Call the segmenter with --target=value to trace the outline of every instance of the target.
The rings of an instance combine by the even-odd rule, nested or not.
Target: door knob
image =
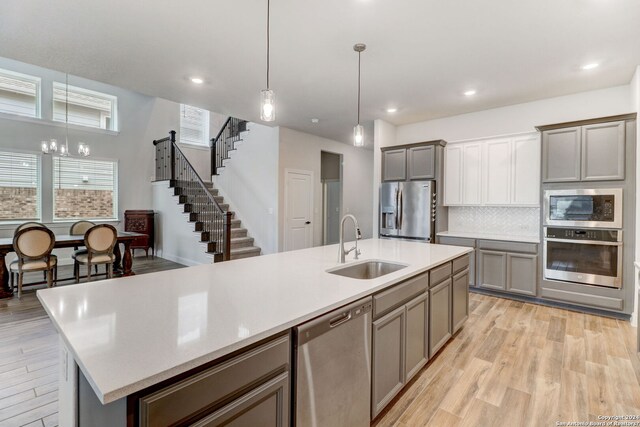
[[[312,221],[306,221],[305,224],[307,224],[307,225],[312,223],[310,222]]]

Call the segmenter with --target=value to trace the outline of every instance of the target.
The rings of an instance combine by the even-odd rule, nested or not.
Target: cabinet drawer
[[[478,240],[478,248],[497,251],[512,252],[537,253],[538,245],[535,243],[513,242],[504,241],[482,240]]]
[[[448,262],[440,266],[433,268],[430,272],[430,279],[429,283],[430,287],[434,287],[451,276],[452,272],[452,262]]]
[[[428,288],[429,284],[428,274],[424,273],[391,288],[381,292],[373,296],[373,317],[376,318],[392,310],[402,304],[408,301],[417,295],[423,292]]]
[[[476,241],[475,239],[455,237],[445,236],[438,236],[437,238],[439,244],[448,245],[459,246],[470,247],[474,248],[476,245]]]
[[[469,254],[462,256],[453,260],[452,263],[452,273],[455,274],[468,268],[470,263],[470,254]]]
[[[140,417],[140,426],[176,425],[199,413],[212,409],[223,400],[237,393],[258,385],[260,381],[281,370],[288,371],[290,352],[290,341],[288,335],[274,340],[179,382],[166,388],[155,392],[140,399],[139,403]]]

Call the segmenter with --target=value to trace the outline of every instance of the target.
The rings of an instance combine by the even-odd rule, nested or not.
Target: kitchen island
[[[368,281],[346,277],[326,272],[337,266],[338,245],[333,245],[240,260],[38,291],[38,296],[59,334],[62,350],[60,392],[60,425],[76,426],[84,408],[78,398],[85,386],[95,397],[94,410],[100,412],[96,405],[104,406],[108,421],[112,426],[114,419],[122,420],[121,425],[139,425],[132,396],[162,383],[166,384],[237,354],[262,344],[275,337],[288,337],[291,328],[357,300],[377,293],[472,252],[469,248],[369,238],[358,243],[362,253],[360,260],[382,260],[404,264],[405,268]],[[349,256],[346,264],[356,262]]]

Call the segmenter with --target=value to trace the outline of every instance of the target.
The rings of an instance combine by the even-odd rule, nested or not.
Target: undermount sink
[[[367,280],[374,279],[394,272],[406,267],[407,265],[392,262],[373,260],[352,264],[346,266],[333,268],[326,271],[329,273],[351,278]]]

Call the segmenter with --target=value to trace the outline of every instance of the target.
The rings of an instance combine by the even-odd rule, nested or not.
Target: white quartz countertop
[[[540,243],[540,239],[539,236],[519,236],[513,235],[499,234],[475,232],[464,232],[446,231],[437,233],[437,236],[450,237],[455,237],[476,239],[505,241],[529,243]]]
[[[337,266],[338,245],[334,245],[141,275],[49,289],[39,290],[37,295],[71,353],[102,403],[106,404],[266,338],[469,252],[471,248],[369,238],[358,243],[362,251],[361,260],[377,259],[405,263],[408,267],[373,280],[359,280],[331,274],[324,271]],[[358,263],[349,254],[347,263]]]

